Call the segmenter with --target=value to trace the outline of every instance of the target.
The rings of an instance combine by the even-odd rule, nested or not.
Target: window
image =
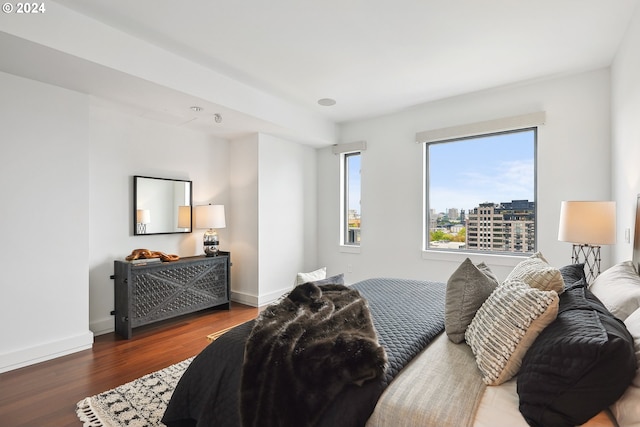
[[[536,249],[536,204],[535,200],[536,176],[535,158],[537,135],[537,127],[528,128],[425,143],[426,181],[425,208],[425,249],[443,249],[455,251],[509,253],[533,253]]]
[[[361,182],[360,172],[361,168],[361,152],[341,153],[341,160],[342,192],[343,194],[341,206],[341,217],[342,231],[341,244],[349,246],[360,246],[360,240],[361,207],[360,204]]]

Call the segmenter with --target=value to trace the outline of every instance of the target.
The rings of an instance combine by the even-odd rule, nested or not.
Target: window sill
[[[475,252],[457,252],[442,250],[422,250],[422,259],[436,261],[461,262],[468,257],[473,259],[474,263],[485,262],[485,264],[509,267],[514,267],[524,259],[530,255],[525,254],[521,255],[491,254]]]
[[[342,245],[340,245],[339,248],[339,252],[344,253],[360,253],[360,246]]]

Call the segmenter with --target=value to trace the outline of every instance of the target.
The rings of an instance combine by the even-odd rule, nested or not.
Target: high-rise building
[[[509,202],[504,202],[499,204],[489,203],[483,203],[469,212],[467,217],[466,238],[466,249],[485,251],[518,252],[535,252],[535,203],[527,200],[513,200]]]

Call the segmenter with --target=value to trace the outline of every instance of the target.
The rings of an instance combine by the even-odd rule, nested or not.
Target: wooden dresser
[[[230,253],[221,251],[218,256],[212,257],[199,256],[182,258],[173,262],[154,262],[135,264],[127,261],[115,260],[114,265],[115,295],[115,332],[128,340],[131,336],[133,328],[208,308],[214,307],[229,309],[230,293]]]

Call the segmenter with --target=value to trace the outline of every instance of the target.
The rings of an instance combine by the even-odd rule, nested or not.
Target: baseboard
[[[270,304],[276,301],[286,293],[290,292],[292,289],[292,287],[287,287],[276,291],[265,294],[261,294],[259,297],[259,306],[262,306]]]
[[[254,295],[233,291],[231,291],[231,298],[230,296],[231,301],[237,302],[246,305],[254,307],[258,307],[258,298]]]
[[[9,371],[49,360],[66,355],[91,348],[93,343],[94,334],[89,331],[85,333],[68,338],[31,347],[12,352],[0,354],[0,373]]]
[[[287,287],[280,290],[257,296],[250,294],[240,292],[232,291],[231,294],[231,300],[236,302],[254,307],[260,307],[271,303],[277,300],[285,293],[290,291],[292,289]]]
[[[108,333],[114,332],[115,330],[114,320],[113,315],[109,317],[98,320],[90,322],[89,328],[93,332],[94,336],[102,335]]]

